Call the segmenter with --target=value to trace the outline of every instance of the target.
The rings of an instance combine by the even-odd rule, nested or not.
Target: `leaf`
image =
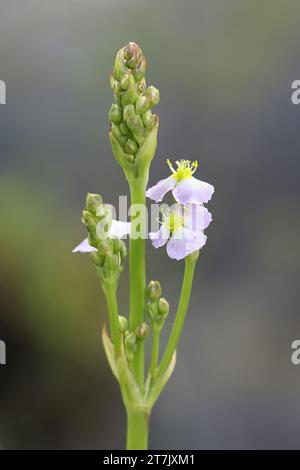
[[[118,375],[118,371],[116,362],[115,357],[114,348],[108,333],[107,329],[107,325],[106,322],[103,326],[102,331],[102,340],[106,356],[111,369],[113,374],[117,380],[119,380]]]
[[[175,351],[170,362],[168,367],[164,373],[159,380],[155,383],[148,396],[147,403],[150,407],[151,409],[162,392],[166,384],[170,378],[175,368],[176,362],[176,351]]]

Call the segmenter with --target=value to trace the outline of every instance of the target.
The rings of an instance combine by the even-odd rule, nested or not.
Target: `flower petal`
[[[201,248],[205,245],[207,239],[206,235],[201,232],[197,234],[189,229],[183,228],[181,232],[182,235],[179,239],[178,234],[173,234],[167,245],[167,253],[169,257],[173,259],[180,260],[184,258],[190,254]]]
[[[96,248],[93,247],[89,244],[88,239],[89,238],[85,238],[80,244],[74,248],[72,252],[75,253],[77,252],[82,253],[87,253],[91,252],[96,251]]]
[[[130,233],[130,222],[126,222],[114,220],[113,221],[112,219],[111,224],[109,231],[109,235],[113,235],[119,238],[121,238],[125,236]]]
[[[190,204],[184,205],[184,221],[183,225],[197,233],[207,228],[212,221],[212,217],[211,213],[207,209],[207,208],[202,205]]]
[[[169,238],[170,233],[168,228],[167,228],[163,225],[162,224],[158,232],[151,232],[149,233],[149,237],[151,240],[154,247],[157,248],[161,247],[165,245]]]
[[[207,203],[211,198],[214,191],[214,187],[208,183],[202,181],[197,179],[193,177],[182,179],[184,180],[180,181],[172,191],[175,198],[180,204],[185,204],[189,203],[198,204]]]
[[[152,199],[156,202],[160,202],[163,198],[166,193],[174,188],[176,184],[176,178],[174,178],[171,174],[171,176],[165,179],[160,180],[158,183],[147,190],[146,195],[148,198]]]

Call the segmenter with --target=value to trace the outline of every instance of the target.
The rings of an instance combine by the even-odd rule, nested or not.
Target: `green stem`
[[[150,414],[147,410],[141,409],[135,410],[127,410],[127,439],[126,450],[146,450],[148,447],[148,440],[149,420]]]
[[[193,279],[196,262],[198,256],[196,256],[193,254],[185,258],[185,269],[181,293],[179,304],[174,323],[168,343],[164,354],[158,369],[156,376],[158,380],[167,368],[177,347],[183,328],[189,302]]]
[[[102,283],[103,290],[106,298],[108,310],[108,314],[109,320],[110,330],[112,341],[113,342],[116,355],[119,353],[120,347],[120,335],[118,313],[118,305],[116,295],[116,287],[108,283]]]
[[[152,348],[152,353],[150,367],[150,373],[152,377],[153,378],[154,378],[156,371],[159,354],[160,338],[160,329],[155,328],[153,329]]]
[[[130,306],[129,323],[131,331],[133,331],[144,321],[144,303],[146,275],[145,274],[145,241],[143,233],[143,225],[145,222],[140,216],[141,226],[141,232],[138,238],[130,237],[129,263],[130,281]],[[145,208],[145,204],[146,181],[138,179],[130,182],[131,200],[131,206],[137,204]],[[136,379],[142,391],[143,390],[144,382],[144,342],[140,341],[137,348],[134,359],[134,371]],[[136,215],[130,219],[132,224],[131,228],[132,232],[136,229],[134,222]]]

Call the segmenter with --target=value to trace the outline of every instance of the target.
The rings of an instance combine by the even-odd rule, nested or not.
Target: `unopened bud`
[[[126,73],[121,79],[120,82],[120,86],[123,90],[127,90],[129,88],[130,82],[129,77]]]
[[[123,116],[125,121],[126,121],[130,118],[136,115],[135,110],[135,109],[134,105],[130,104],[124,107]]]
[[[138,146],[136,142],[131,139],[128,139],[125,144],[125,148],[126,152],[127,152],[131,154],[136,154],[138,150]]]
[[[156,106],[159,102],[160,98],[160,94],[158,89],[153,86],[150,86],[146,89],[145,94],[148,98],[149,96],[150,102],[150,106],[152,107]]]
[[[163,316],[167,316],[169,312],[169,304],[165,298],[160,298],[158,302],[158,307],[159,313]]]
[[[121,332],[125,332],[127,330],[128,326],[128,322],[127,318],[123,316],[119,316],[118,318],[119,324],[119,328]]]
[[[146,292],[147,297],[152,300],[156,300],[160,297],[162,292],[160,283],[158,282],[160,281],[150,281],[150,282],[147,287]]]
[[[109,120],[117,124],[121,122],[122,118],[122,109],[116,104],[112,104],[112,105],[109,112]]]
[[[134,333],[129,333],[125,338],[124,343],[126,355],[129,361],[131,361],[133,358],[137,348],[137,344],[136,337]]]
[[[150,130],[153,128],[154,124],[154,115],[153,115],[151,110],[149,110],[142,115],[142,120],[144,124],[145,128]]]
[[[150,98],[143,95],[140,95],[137,101],[135,106],[137,114],[141,115],[148,111],[150,107]]]
[[[102,266],[103,266],[105,259],[104,257],[100,255],[97,251],[94,251],[90,253],[90,257],[93,263],[94,264],[99,267]]]
[[[137,327],[136,331],[136,335],[138,339],[142,340],[146,339],[149,333],[149,325],[147,325],[144,321],[142,324]]]
[[[102,197],[98,194],[94,194],[88,193],[86,199],[86,207],[87,211],[89,211],[94,214],[96,214],[97,210],[97,209],[103,202]]]

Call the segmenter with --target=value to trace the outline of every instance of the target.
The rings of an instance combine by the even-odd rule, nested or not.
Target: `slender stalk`
[[[126,450],[147,450],[148,446],[149,420],[150,414],[147,410],[141,409],[135,410],[127,410],[127,439]]]
[[[156,328],[153,329],[152,348],[152,353],[150,367],[150,373],[152,377],[153,378],[154,378],[156,371],[159,354],[160,338],[160,330]]]
[[[106,298],[108,310],[108,314],[109,320],[110,330],[112,341],[114,345],[115,353],[118,354],[120,347],[120,335],[118,315],[118,305],[116,295],[116,290],[115,286],[108,283],[103,283],[102,285],[104,293]]]
[[[138,325],[142,323],[144,319],[145,285],[146,280],[145,269],[145,241],[143,233],[143,226],[144,222],[140,216],[141,226],[141,232],[139,237],[137,238],[130,237],[129,258],[130,288],[130,307],[129,322],[131,331],[134,331]],[[146,207],[145,203],[146,181],[136,179],[130,183],[131,199],[131,206],[136,204],[141,205],[141,208]],[[134,359],[134,371],[136,379],[142,391],[144,384],[144,342],[140,340]],[[131,230],[135,231],[134,215],[131,219]]]
[[[175,351],[177,347],[183,328],[188,306],[189,302],[195,268],[197,257],[191,255],[185,258],[185,269],[181,293],[179,304],[174,323],[168,343],[156,375],[157,379],[162,375],[168,366]]]

